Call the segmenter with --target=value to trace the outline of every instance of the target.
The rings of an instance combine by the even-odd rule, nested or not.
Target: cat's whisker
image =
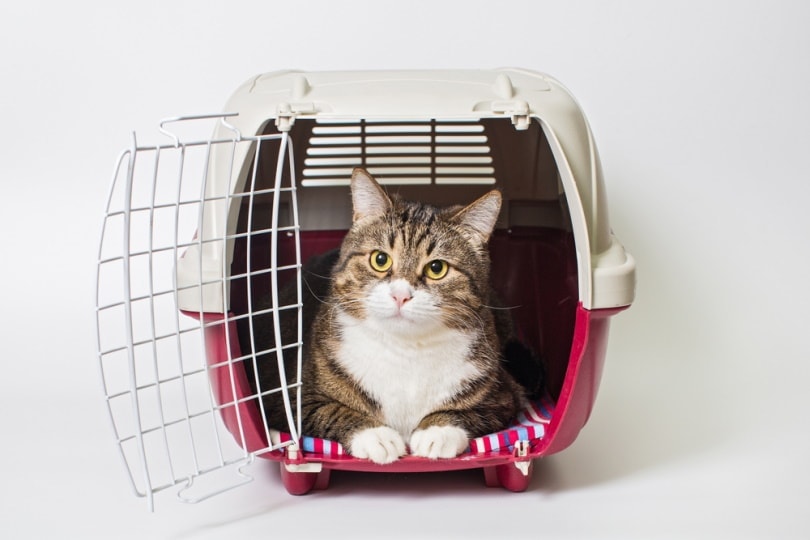
[[[473,309],[463,304],[459,304],[446,309],[447,315],[446,321],[455,327],[470,332],[481,332],[485,330],[486,326],[486,321]]]
[[[326,275],[310,271],[309,270],[308,274],[328,281],[333,281],[334,277],[331,275]]]
[[[482,306],[488,309],[493,310],[500,310],[505,311],[517,309],[523,307],[522,305],[506,306],[493,306],[485,304],[482,304]]]
[[[308,281],[303,277],[302,281],[306,286],[309,291],[311,296],[323,304],[328,304],[326,297],[320,297],[315,291]],[[327,279],[325,276],[321,276],[317,274],[311,273],[313,275]],[[333,278],[327,278],[331,280]]]

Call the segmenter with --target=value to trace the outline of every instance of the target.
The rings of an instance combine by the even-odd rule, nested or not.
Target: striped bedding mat
[[[519,414],[510,428],[472,439],[465,455],[479,455],[483,456],[513,449],[516,442],[522,440],[535,441],[543,438],[546,432],[546,427],[551,420],[554,408],[554,402],[548,397],[544,397],[536,401],[532,402],[523,410]],[[309,453],[329,457],[349,456],[338,442],[307,436],[301,438],[302,451]],[[271,431],[271,439],[275,442],[290,442],[292,438],[290,433]]]

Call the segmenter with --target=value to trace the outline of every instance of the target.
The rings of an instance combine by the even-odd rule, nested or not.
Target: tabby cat
[[[469,438],[504,429],[524,405],[528,394],[537,395],[542,384],[542,367],[538,359],[513,338],[507,310],[494,309],[497,301],[490,287],[488,242],[500,212],[501,194],[494,190],[465,207],[438,208],[389,196],[366,170],[355,168],[351,182],[354,221],[339,250],[315,259],[304,266],[303,353],[302,430],[307,435],[340,442],[351,455],[382,464],[393,462],[407,453],[428,458],[452,458],[467,449]],[[286,422],[279,392],[264,396],[264,413],[271,427],[285,430]],[[243,350],[261,351],[273,347],[273,327],[255,317],[254,344],[242,342]],[[257,364],[259,385],[263,390],[279,386],[278,366],[272,354]],[[282,334],[296,328],[294,310],[282,311]],[[285,362],[288,379],[294,377],[295,355],[287,351]],[[247,362],[249,380],[253,381],[251,362]],[[280,302],[296,303],[293,296]]]

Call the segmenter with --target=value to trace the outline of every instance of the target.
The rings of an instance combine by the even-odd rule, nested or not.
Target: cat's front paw
[[[425,429],[420,429],[413,432],[410,439],[410,450],[412,455],[434,459],[455,457],[468,448],[468,434],[463,428],[449,426],[432,426]]]
[[[362,430],[353,435],[349,444],[348,452],[355,457],[367,459],[379,464],[387,464],[395,461],[406,453],[406,446],[400,434],[386,425]]]

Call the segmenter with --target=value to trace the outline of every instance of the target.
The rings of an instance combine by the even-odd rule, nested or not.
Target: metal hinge
[[[311,102],[298,102],[294,103],[285,102],[278,104],[277,112],[276,125],[280,132],[285,132],[289,131],[298,115],[305,114],[312,114],[316,112],[315,104]]]
[[[288,472],[299,473],[317,473],[322,472],[323,464],[319,462],[308,462],[304,460],[297,445],[294,444],[286,448],[287,458],[284,462],[284,466]]]
[[[492,102],[491,107],[493,112],[506,115],[510,115],[513,124],[517,130],[527,130],[531,121],[529,113],[530,109],[528,103],[522,100],[513,100],[511,101],[502,101]]]

